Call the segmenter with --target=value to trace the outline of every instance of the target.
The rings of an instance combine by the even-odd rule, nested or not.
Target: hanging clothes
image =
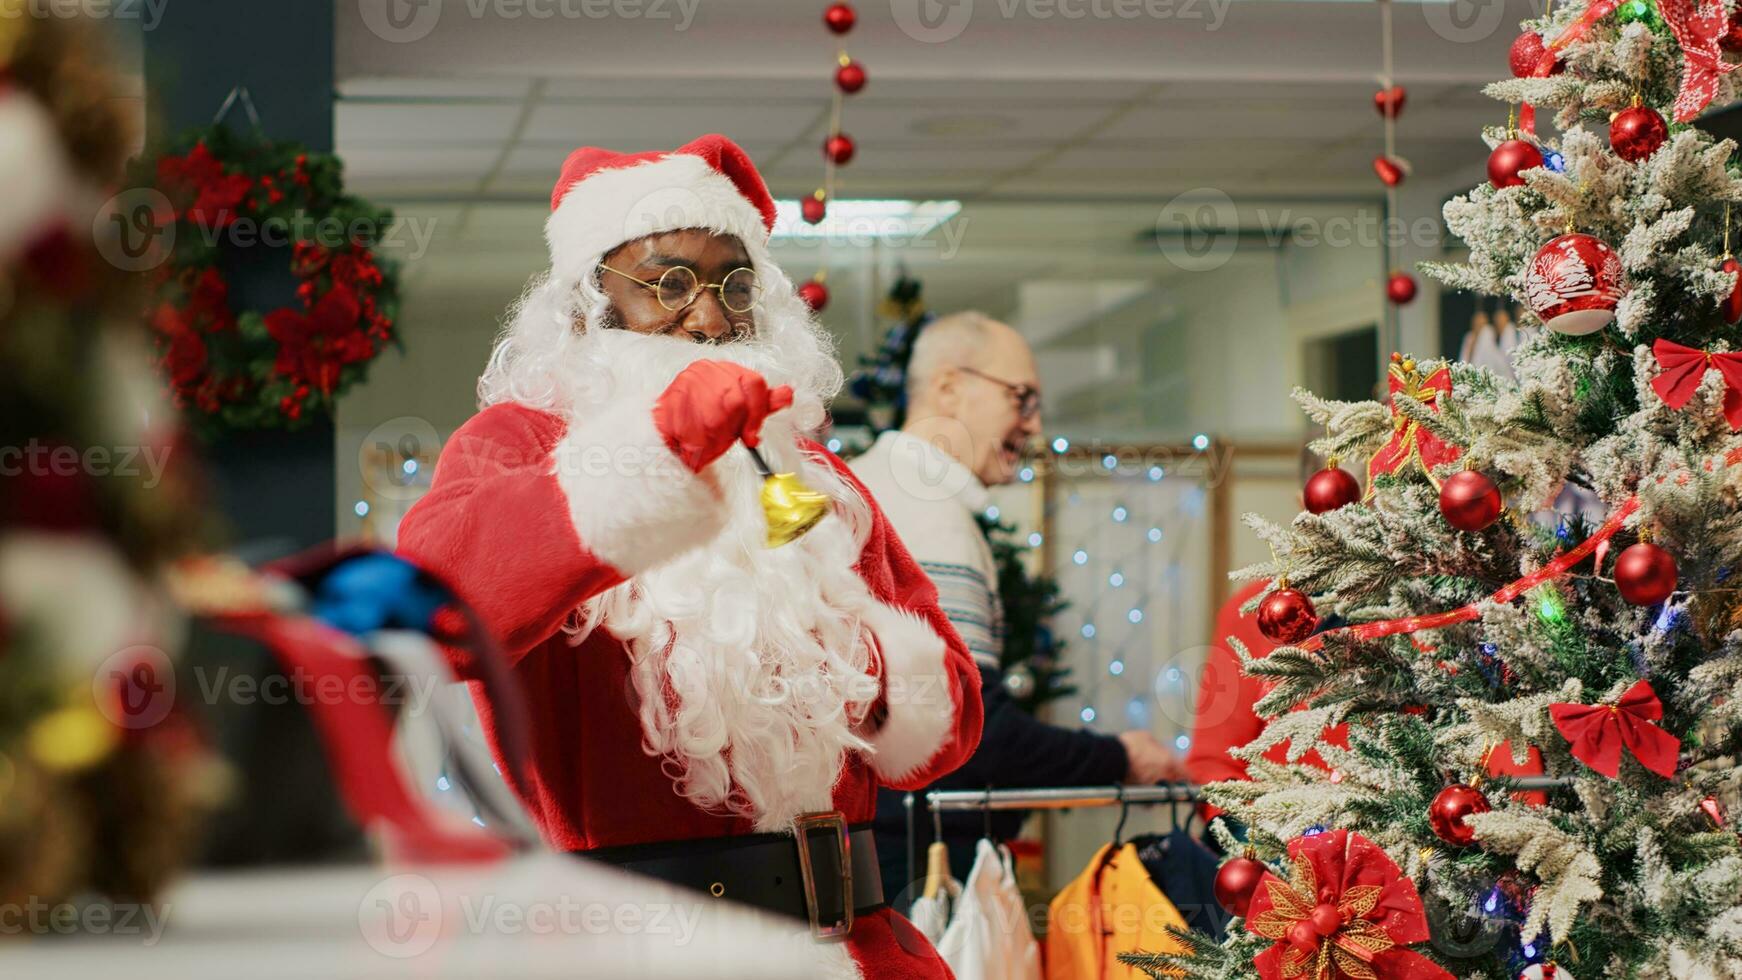
[[[978,842],[976,860],[956,902],[952,919],[936,945],[939,953],[955,974],[956,980],[1041,980],[1040,953],[1016,879],[1013,857],[1008,849],[983,839]]]
[[[1186,949],[1167,929],[1187,930],[1188,922],[1151,877],[1132,843],[1103,846],[1081,875],[1064,888],[1051,904],[1045,947],[1046,980],[1148,980],[1145,972],[1118,962],[1118,954],[1130,952],[1179,953]]]
[[[1176,830],[1166,835],[1147,835],[1134,838],[1131,842],[1151,878],[1179,911],[1192,930],[1222,941],[1230,915],[1214,897],[1214,883],[1219,866],[1218,858],[1186,830]]]

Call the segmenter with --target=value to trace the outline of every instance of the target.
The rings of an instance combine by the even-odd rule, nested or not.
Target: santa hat
[[[568,156],[552,194],[552,213],[545,227],[554,275],[573,281],[587,278],[604,255],[625,242],[668,231],[696,228],[739,238],[754,257],[762,255],[775,221],[775,204],[748,154],[726,137],[710,133],[672,151],[624,153],[593,147],[579,148]]]

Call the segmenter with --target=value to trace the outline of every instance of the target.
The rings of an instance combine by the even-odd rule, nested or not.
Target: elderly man
[[[483,407],[443,448],[431,491],[404,518],[401,551],[442,576],[482,614],[523,680],[532,745],[528,780],[515,788],[551,845],[807,920],[819,977],[940,978],[949,974],[933,950],[883,904],[869,826],[878,785],[917,789],[962,764],[979,740],[978,672],[924,577],[867,493],[842,462],[808,439],[842,380],[828,343],[767,249],[776,211],[762,180],[741,148],[711,135],[673,151],[627,155],[585,147],[569,157],[554,192],[547,233],[552,265],[519,302],[478,386]],[[758,475],[740,441],[832,498],[832,512],[796,543],[769,549]],[[487,700],[477,705],[496,747],[503,723]]]
[[[1027,446],[1041,432],[1039,383],[1032,351],[1017,330],[977,312],[965,312],[941,318],[923,328],[913,348],[907,376],[908,418],[903,430],[887,432],[851,465],[885,508],[890,520],[939,589],[945,610],[979,665],[986,728],[979,749],[964,767],[928,788],[975,789],[1148,783],[1184,777],[1180,761],[1148,732],[1132,731],[1115,736],[1048,725],[1027,714],[1004,689],[1000,668],[1002,614],[992,553],[977,520],[989,504],[987,486],[1011,483]],[[901,793],[881,793],[877,822],[886,893],[899,902],[912,897],[905,850],[906,816]],[[953,876],[965,880],[984,822],[976,815],[949,814],[943,823]],[[1013,837],[1026,814],[1015,812],[994,815],[994,832]],[[921,811],[914,826],[928,838],[932,822]]]

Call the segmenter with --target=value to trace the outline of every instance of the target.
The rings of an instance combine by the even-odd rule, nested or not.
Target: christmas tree
[[[1242,653],[1246,671],[1274,685],[1258,709],[1272,720],[1263,737],[1239,750],[1253,781],[1212,785],[1207,794],[1242,830],[1217,829],[1230,853],[1217,892],[1239,915],[1225,944],[1192,938],[1192,957],[1131,957],[1153,975],[1207,978],[1742,978],[1742,844],[1726,814],[1742,814],[1742,600],[1731,574],[1742,560],[1742,329],[1742,284],[1729,242],[1732,203],[1742,200],[1732,144],[1686,124],[1733,93],[1723,52],[1742,49],[1742,27],[1721,0],[1574,1],[1531,23],[1513,47],[1513,77],[1487,89],[1512,108],[1513,122],[1488,132],[1490,181],[1445,206],[1446,225],[1469,246],[1469,261],[1424,268],[1451,287],[1523,302],[1542,331],[1515,353],[1515,382],[1471,366],[1392,360],[1389,404],[1331,402],[1297,391],[1307,415],[1327,428],[1315,451],[1369,464],[1366,492],[1326,474],[1307,488],[1311,508],[1286,527],[1248,518],[1276,558],[1237,574],[1273,581],[1254,605],[1265,632],[1282,644],[1265,658]],[[1290,763],[1265,762],[1264,752],[1286,740]],[[1335,612],[1348,624],[1314,634],[1320,618]],[[1328,769],[1300,761],[1314,749]]]

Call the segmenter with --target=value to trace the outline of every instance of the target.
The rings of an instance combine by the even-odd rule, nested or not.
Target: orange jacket
[[[1103,846],[1080,875],[1065,887],[1050,904],[1044,954],[1046,980],[1148,980],[1144,971],[1118,962],[1117,955],[1130,952],[1180,953],[1186,950],[1168,931],[1169,926],[1183,931],[1189,927],[1176,907],[1153,881],[1132,843],[1115,848],[1110,844]]]

